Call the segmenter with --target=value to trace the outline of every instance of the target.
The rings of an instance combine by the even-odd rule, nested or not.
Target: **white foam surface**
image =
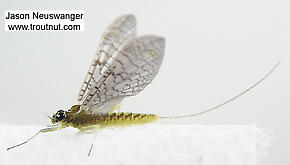
[[[93,164],[106,165],[112,164],[129,165],[160,165],[164,164],[193,165],[256,165],[261,156],[265,152],[268,141],[268,136],[264,134],[261,130],[254,125],[235,125],[215,126],[193,125],[168,125],[152,124],[139,126],[118,128],[111,128],[103,129],[97,132],[93,150],[90,157],[87,156],[94,135],[90,134],[79,134],[78,131],[72,128],[68,128],[60,131],[42,134],[23,146],[7,151],[6,148],[19,143],[30,137],[42,127],[38,126],[18,126],[0,124],[0,157],[1,165],[27,164],[56,165],[60,164],[75,165]]]

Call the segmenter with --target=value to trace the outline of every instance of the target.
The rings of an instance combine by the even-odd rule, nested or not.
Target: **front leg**
[[[58,126],[53,126],[55,127],[50,127],[42,129],[38,132],[35,136],[40,133],[51,132],[62,129],[62,127]],[[33,137],[32,136],[32,138],[33,138]]]
[[[27,140],[21,143],[8,148],[7,147],[7,151],[14,148],[22,145],[28,142],[39,134],[42,133],[55,131],[64,128],[59,125],[56,125],[56,126],[45,128],[38,131],[37,133]]]

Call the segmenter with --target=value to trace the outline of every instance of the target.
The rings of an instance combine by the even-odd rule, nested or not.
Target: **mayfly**
[[[119,108],[120,104],[124,98],[138,94],[141,91],[150,83],[156,75],[160,67],[164,54],[165,42],[164,38],[152,35],[147,35],[136,38],[136,18],[132,15],[124,15],[119,17],[107,28],[102,37],[97,53],[90,66],[78,96],[78,104],[74,105],[67,111],[59,110],[50,118],[52,125],[40,130],[33,136],[24,142],[6,149],[9,150],[18,146],[25,144],[39,134],[59,130],[68,127],[73,127],[82,131],[95,130],[106,127],[115,126],[125,126],[139,124],[144,124],[153,122],[159,119],[191,117],[206,113],[220,107],[237,98],[256,86],[272,73],[275,68],[279,65],[279,62],[261,79],[249,88],[232,98],[208,110],[198,113],[184,116],[166,117],[160,117],[154,114],[149,114],[122,112],[113,112]],[[93,146],[93,142],[89,151],[89,155]]]

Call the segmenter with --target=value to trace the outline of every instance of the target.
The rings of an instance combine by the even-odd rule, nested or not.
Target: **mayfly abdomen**
[[[154,114],[148,114],[134,113],[124,112],[120,112],[118,113],[90,114],[81,114],[73,118],[69,121],[67,121],[67,124],[76,128],[90,127],[95,126],[101,127],[120,126],[125,126],[143,124],[149,123],[158,120],[158,116]]]

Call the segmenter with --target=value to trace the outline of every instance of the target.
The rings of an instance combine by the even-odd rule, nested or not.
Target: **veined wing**
[[[124,97],[129,96],[135,95],[144,89],[153,79],[157,73],[159,69],[164,55],[165,39],[157,36],[147,35],[135,39],[126,46],[114,57],[110,59],[110,64],[100,79],[96,81],[94,85],[85,99],[82,106],[86,108],[90,113],[102,113],[110,111],[114,107],[120,103]]]
[[[78,96],[78,100],[81,104],[83,102],[85,97],[90,93],[92,86],[95,86],[95,82],[97,82],[105,71],[106,70],[108,61],[118,54],[124,47],[126,45],[136,37],[136,18],[132,15],[125,15],[117,18],[107,29],[104,33],[101,40],[97,53],[92,63],[89,68],[89,70],[82,85],[81,89]]]

